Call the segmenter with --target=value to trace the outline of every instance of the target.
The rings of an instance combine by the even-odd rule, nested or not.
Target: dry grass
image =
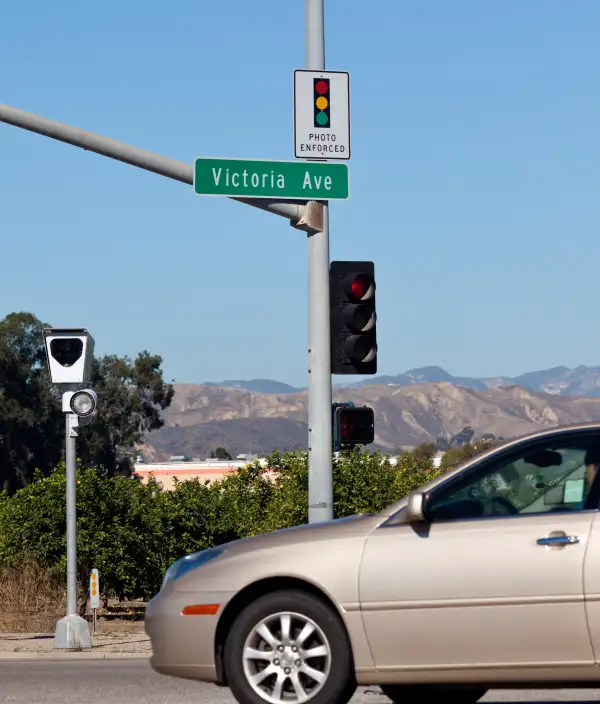
[[[66,614],[66,592],[65,577],[53,575],[43,568],[34,560],[27,560],[17,567],[0,570],[0,633],[36,633],[45,634],[54,633],[57,621]],[[145,606],[143,602],[119,602],[115,600],[110,600],[107,608],[100,608],[97,613],[97,634],[118,635],[135,634],[143,632]],[[91,622],[92,614],[88,601],[82,615]],[[82,589],[79,598],[82,604],[87,600],[87,596]]]
[[[96,632],[100,635],[120,635],[139,634],[144,633],[144,624],[143,620],[137,621],[125,621],[120,619],[110,620],[106,620],[103,618],[99,618],[97,622],[97,628]]]
[[[117,600],[110,599],[106,608],[99,609],[97,613],[98,618],[97,623],[97,633],[105,635],[121,635],[142,633],[144,630],[144,617],[146,604],[143,602],[120,602]],[[88,607],[88,618],[91,618],[91,611]]]
[[[0,570],[0,632],[9,633],[54,633],[56,622],[66,611],[66,593],[64,580],[50,575],[34,561],[26,561],[18,567]]]

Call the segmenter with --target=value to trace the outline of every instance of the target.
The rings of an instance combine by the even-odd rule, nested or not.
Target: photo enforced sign
[[[295,157],[303,159],[342,160],[350,160],[350,116],[349,73],[342,72],[296,70],[294,74],[294,127]]]

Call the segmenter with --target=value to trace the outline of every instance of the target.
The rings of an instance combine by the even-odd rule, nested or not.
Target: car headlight
[[[219,557],[227,550],[224,546],[222,547],[215,547],[203,550],[186,556],[178,560],[169,567],[166,572],[163,581],[161,589],[164,589],[167,584],[181,577],[190,571],[205,564],[210,561]]]

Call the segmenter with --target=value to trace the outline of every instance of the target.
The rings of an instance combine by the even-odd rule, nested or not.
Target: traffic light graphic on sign
[[[329,128],[331,119],[330,112],[330,80],[321,78],[313,78],[314,92],[314,127]]]
[[[374,262],[335,261],[330,264],[330,307],[331,341],[331,374],[375,374],[377,370],[376,316]]]

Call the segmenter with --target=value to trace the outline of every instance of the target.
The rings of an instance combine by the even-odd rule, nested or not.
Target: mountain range
[[[404,385],[387,382],[334,389],[334,401],[351,401],[358,405],[369,405],[375,410],[375,442],[371,448],[395,454],[405,448],[436,439],[456,436],[470,426],[477,438],[489,434],[510,439],[544,427],[600,420],[600,393],[577,396],[572,391],[583,386],[583,375],[568,385],[564,374],[535,379],[535,374],[528,376],[529,383],[546,384],[551,391],[540,391],[513,384],[471,389],[464,383],[450,383],[446,381],[424,382],[421,375],[407,376],[414,380]],[[142,450],[146,462],[163,461],[174,455],[185,455],[195,458],[205,458],[219,446],[226,448],[232,456],[244,453],[264,455],[275,450],[306,448],[307,434],[307,395],[305,391],[260,393],[227,385],[176,384],[173,402],[164,414],[165,426],[148,437]]]
[[[574,368],[560,366],[545,370],[529,372],[515,377],[500,376],[496,377],[466,377],[454,376],[441,367],[429,366],[409,370],[396,375],[381,375],[351,383],[338,382],[338,387],[353,388],[377,385],[409,386],[422,383],[443,382],[478,391],[507,386],[518,386],[535,391],[556,395],[600,397],[600,366],[589,367],[581,366]],[[203,386],[236,388],[266,394],[295,394],[305,390],[305,387],[294,387],[285,383],[268,379],[254,379],[252,380],[228,380],[220,382],[205,382]]]

